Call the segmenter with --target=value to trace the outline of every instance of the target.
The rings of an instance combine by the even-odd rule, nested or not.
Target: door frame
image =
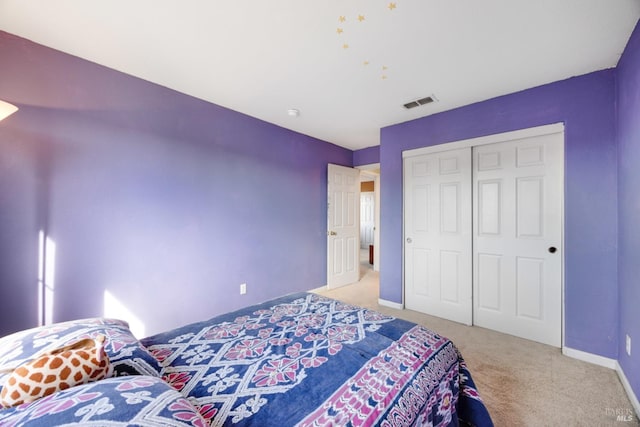
[[[402,151],[403,165],[403,171],[405,158],[464,148],[479,146],[551,134],[562,133],[564,137],[565,127],[563,122],[551,124],[495,134],[461,140],[408,150]],[[561,263],[561,348],[565,349],[565,264],[566,250],[562,250]],[[560,191],[561,203],[561,242],[562,248],[565,248],[565,237],[564,232],[565,228],[565,189],[566,185],[565,168],[565,159],[564,153],[561,166],[562,184]],[[405,250],[403,244],[402,255],[402,307],[405,308]],[[403,184],[403,212],[402,216],[403,230],[402,242],[406,240],[405,220],[406,216],[404,194],[404,182]],[[563,145],[563,154],[566,150],[566,140]]]

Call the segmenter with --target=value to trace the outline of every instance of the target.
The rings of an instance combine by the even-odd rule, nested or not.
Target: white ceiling
[[[314,137],[354,150],[379,144],[379,128],[501,95],[597,70],[615,66],[640,15],[640,0],[200,0],[0,0],[0,29],[65,52]],[[434,93],[439,102],[406,111],[402,104]],[[300,109],[300,117],[287,116],[287,109]]]

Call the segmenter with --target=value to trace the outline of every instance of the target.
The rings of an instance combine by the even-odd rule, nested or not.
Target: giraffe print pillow
[[[0,405],[6,408],[34,401],[59,391],[76,386],[108,377],[111,373],[109,360],[104,348],[105,339],[104,335],[99,335],[94,339],[83,339],[77,342],[44,354],[39,357],[16,368],[9,377],[0,393]]]
[[[93,339],[102,334],[105,338],[104,349],[112,365],[114,376],[133,375],[146,375],[160,377],[162,369],[160,362],[134,337],[125,321],[115,319],[99,318],[92,318],[58,323],[22,331],[0,338],[0,393],[9,375],[19,366],[44,354],[87,338]]]

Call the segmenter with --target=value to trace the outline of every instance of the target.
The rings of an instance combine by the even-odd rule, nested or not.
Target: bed
[[[87,319],[38,328],[0,338],[0,388],[12,368],[42,352],[73,340],[102,334],[106,336],[106,349],[113,368],[113,377],[60,391],[31,403],[0,410],[0,426],[24,425],[43,426],[73,424],[115,426],[119,425],[306,426],[493,425],[462,357],[450,340],[416,324],[310,293],[301,293],[287,296],[139,340],[132,336],[125,322],[111,319]]]

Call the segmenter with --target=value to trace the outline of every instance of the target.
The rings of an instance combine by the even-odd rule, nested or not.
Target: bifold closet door
[[[404,192],[405,224],[404,237],[405,273],[405,304],[407,308],[470,325],[472,321],[472,271],[471,148],[456,150],[404,158]]]
[[[563,134],[558,133],[475,147],[473,152],[474,176],[473,196],[474,214],[474,324],[558,347],[561,346],[562,256],[562,188]]]

